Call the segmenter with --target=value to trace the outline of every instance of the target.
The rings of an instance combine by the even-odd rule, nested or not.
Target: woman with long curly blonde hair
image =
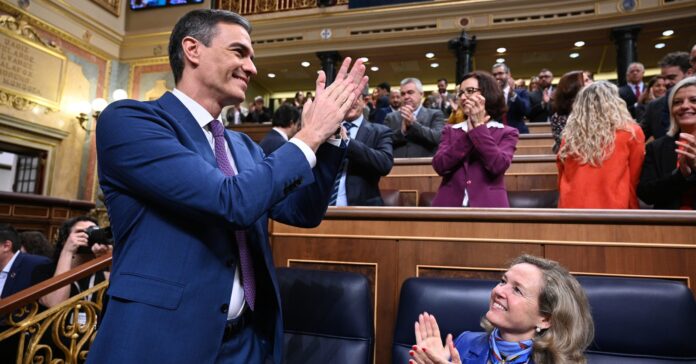
[[[639,207],[636,191],[645,154],[644,147],[645,138],[641,129],[628,112],[625,103],[619,96],[617,86],[605,81],[599,81],[582,89],[577,96],[562,135],[563,139],[557,158],[559,185],[559,208],[603,208],[626,209]]]

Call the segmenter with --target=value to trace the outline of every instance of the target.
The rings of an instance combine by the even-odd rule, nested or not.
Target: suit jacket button
[[[228,304],[223,304],[220,308],[220,310],[221,312],[226,314],[227,312],[228,314],[228,306],[229,308]]]
[[[471,180],[467,180],[466,183],[467,184],[469,185],[473,182]]]
[[[233,267],[235,263],[234,259],[228,259],[225,264],[227,268],[228,267]]]

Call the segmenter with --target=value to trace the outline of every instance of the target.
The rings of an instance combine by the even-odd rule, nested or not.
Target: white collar
[[[20,250],[17,250],[13,256],[10,260],[2,270],[3,273],[9,274],[9,272],[14,262],[20,253]]]
[[[486,127],[489,128],[504,128],[504,126],[502,123],[495,121],[490,121],[486,123]],[[458,123],[452,126],[453,129],[461,129],[464,131],[468,131],[468,126],[466,121]]]
[[[361,114],[359,117],[352,121],[348,121],[346,120],[343,122],[348,122],[354,124],[357,130],[360,127],[364,119],[364,116]]]
[[[277,132],[287,141],[289,140],[289,138],[285,131],[282,129],[278,127],[273,127],[273,131],[274,130]]]
[[[181,91],[175,88],[171,93],[176,97],[183,103],[186,108],[192,115],[201,128],[203,128],[211,122],[214,118],[206,109],[197,102]],[[220,120],[220,114],[215,119]]]

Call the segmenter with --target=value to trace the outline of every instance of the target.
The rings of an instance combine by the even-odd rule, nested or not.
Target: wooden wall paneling
[[[551,127],[550,122],[545,122],[541,123],[527,123],[527,126],[529,130],[530,134],[551,133]]]
[[[571,271],[577,274],[600,272],[621,276],[639,276],[652,278],[671,279],[685,282],[692,290],[696,290],[693,284],[696,280],[696,247],[686,248],[663,248],[655,247],[643,248],[600,246],[547,246],[546,251],[546,257],[558,261]],[[576,259],[581,256],[585,259]]]
[[[265,135],[272,129],[271,123],[265,123],[261,124],[253,123],[245,123],[237,125],[231,125],[227,127],[231,129],[246,134],[254,141],[258,143],[262,140]]]

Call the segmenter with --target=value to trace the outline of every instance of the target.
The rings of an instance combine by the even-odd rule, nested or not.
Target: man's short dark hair
[[[286,128],[291,126],[299,122],[300,116],[299,110],[295,107],[284,102],[275,112],[273,116],[272,123],[273,126]]]
[[[386,82],[383,82],[379,84],[378,83],[377,88],[383,89],[389,92],[391,91],[391,86],[390,84]]]
[[[184,68],[184,55],[182,45],[182,41],[185,37],[189,36],[196,39],[206,46],[210,45],[211,41],[217,34],[217,23],[236,24],[242,26],[250,35],[251,31],[251,25],[247,19],[233,12],[224,10],[210,9],[198,9],[189,12],[180,19],[175,25],[170,37],[169,48],[169,62],[177,85],[182,76]]]
[[[657,67],[663,68],[668,67],[672,67],[676,66],[680,68],[683,73],[686,73],[691,67],[689,55],[687,52],[671,52],[664,56],[659,62]]]
[[[441,78],[437,80],[437,84],[438,83],[441,81],[444,81],[447,85],[448,83],[448,82],[446,78]]]
[[[12,251],[15,252],[19,250],[21,246],[20,238],[17,232],[11,225],[7,224],[0,224],[0,243],[3,243],[8,240],[12,242]]]

